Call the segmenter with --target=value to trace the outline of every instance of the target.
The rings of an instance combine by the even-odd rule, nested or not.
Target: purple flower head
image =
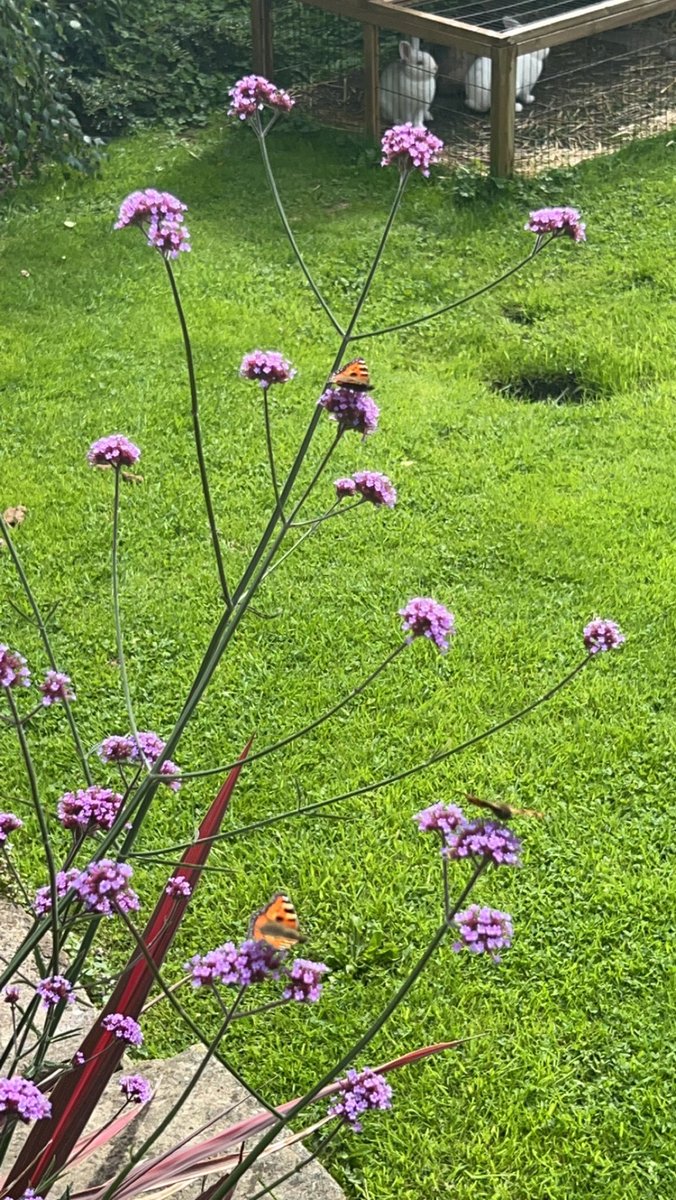
[[[58,871],[55,878],[57,898],[62,899],[80,876],[79,868],[72,868],[67,871]],[[52,905],[51,891],[50,886],[46,885],[38,889],[33,904],[34,911],[39,916],[43,916],[51,911]]]
[[[116,1038],[123,1041],[127,1044],[139,1047],[143,1044],[143,1036],[140,1026],[135,1019],[130,1016],[117,1012],[104,1017],[101,1024],[104,1029],[114,1034]]]
[[[360,1132],[362,1128],[360,1117],[369,1109],[385,1110],[391,1108],[392,1089],[382,1076],[370,1068],[365,1068],[361,1071],[349,1070],[346,1077],[340,1082],[338,1098],[329,1109],[329,1116],[339,1117],[349,1124],[354,1132]]]
[[[236,116],[242,121],[254,116],[266,106],[278,112],[288,113],[294,105],[293,99],[284,91],[278,88],[261,75],[249,75],[239,80],[229,91],[231,102],[228,111],[228,116]]]
[[[152,1086],[142,1075],[136,1074],[134,1075],[120,1076],[119,1083],[120,1091],[127,1101],[140,1104],[146,1103],[152,1098]]]
[[[452,947],[457,953],[464,948],[475,954],[489,953],[495,963],[500,961],[499,951],[510,947],[513,935],[511,916],[500,911],[474,904],[453,918],[459,932],[459,939]]]
[[[542,235],[548,233],[558,236],[567,236],[576,242],[582,242],[586,240],[585,225],[581,220],[581,215],[577,209],[570,207],[555,207],[542,209],[530,213],[528,222],[524,227],[527,231]]]
[[[20,1200],[44,1200],[44,1198],[38,1195],[33,1188],[27,1188],[22,1194]]]
[[[67,675],[54,670],[47,670],[44,681],[37,686],[42,694],[42,705],[46,707],[66,701],[76,700],[75,694],[70,687],[71,681]]]
[[[165,258],[176,258],[180,252],[190,250],[189,233],[183,222],[187,206],[170,193],[158,191],[154,189],[133,192],[123,200],[114,229],[120,229],[133,225],[141,227],[146,234],[149,245],[159,250]]]
[[[416,814],[412,818],[417,822],[420,832],[435,832],[440,834],[444,841],[448,840],[460,828],[464,826],[466,819],[463,812],[458,806],[445,804],[438,802]]]
[[[121,434],[113,434],[102,438],[93,443],[88,453],[88,460],[91,466],[106,467],[111,466],[115,468],[130,467],[134,465],[140,457],[140,449],[134,444]]]
[[[595,617],[584,629],[583,633],[584,643],[589,654],[593,655],[619,648],[626,640],[618,625],[614,621]]]
[[[98,830],[111,830],[123,801],[123,797],[109,789],[93,785],[85,789],[66,793],[58,801],[57,811],[59,820],[64,827],[75,831],[92,833]]]
[[[76,998],[70,981],[63,976],[58,974],[42,979],[36,986],[36,993],[41,997],[44,1008],[56,1007],[62,1000],[72,1004]]]
[[[84,1065],[85,1061],[85,1056],[82,1051],[78,1050],[73,1057],[73,1065],[78,1066]]]
[[[419,636],[424,636],[433,641],[442,654],[449,649],[449,638],[455,634],[454,615],[443,606],[431,598],[412,598],[408,603],[399,613],[404,619],[402,629],[410,634],[409,640]]]
[[[443,142],[423,126],[414,126],[409,122],[402,125],[395,126],[385,132],[381,142],[382,152],[381,166],[397,165],[402,174],[417,169],[427,178],[430,173],[430,166],[439,162],[439,156],[443,146]]]
[[[100,745],[98,749],[99,756],[104,763],[122,763],[131,761],[134,756],[135,747],[133,739],[129,736],[114,735],[104,740]]]
[[[228,986],[246,987],[269,978],[278,978],[281,961],[280,952],[263,940],[258,941],[247,940],[238,947],[230,941],[203,956],[196,955],[185,965],[185,969],[190,973],[193,987],[212,986],[217,983]]]
[[[366,392],[347,387],[327,388],[318,401],[318,405],[324,408],[330,418],[338,423],[341,432],[353,430],[361,434],[364,438],[377,430],[380,409]]]
[[[113,916],[116,907],[125,912],[139,909],[139,898],[129,885],[129,881],[133,873],[131,867],[127,864],[104,859],[92,863],[78,875],[73,885],[88,910],[107,916]]]
[[[187,879],[183,876],[172,876],[168,881],[165,890],[165,894],[172,897],[179,897],[177,896],[189,897],[192,893],[192,888]]]
[[[239,371],[240,377],[257,382],[264,390],[274,384],[282,384],[292,379],[297,373],[290,363],[278,351],[265,351],[257,349],[244,356]]]
[[[0,1078],[0,1114],[16,1115],[24,1122],[46,1118],[51,1115],[51,1104],[34,1083],[26,1079],[16,1076],[12,1078]]]
[[[18,986],[10,984],[3,988],[2,993],[2,998],[4,1002],[13,1006],[17,1004],[20,998],[20,990]]]
[[[0,812],[0,847],[8,841],[8,835],[17,830],[23,827],[23,822],[15,814],[6,812]]]
[[[354,479],[350,478],[340,478],[335,481],[334,485],[336,490],[336,495],[338,500],[355,496],[357,491]]]
[[[180,768],[171,760],[167,759],[160,765],[158,775],[170,777],[162,781],[174,792],[178,792],[182,786],[182,781],[179,776]]]
[[[163,752],[166,744],[162,738],[156,733],[152,731],[140,731],[138,734],[138,741],[136,742],[132,734],[127,735],[132,742],[133,747],[132,758],[135,761],[139,761],[142,755],[150,764],[154,764]]]
[[[391,508],[395,507],[397,496],[396,489],[387,476],[378,472],[368,471],[359,471],[353,477],[356,490],[366,501],[378,506],[383,505]]]
[[[0,644],[0,687],[8,688],[25,687],[30,686],[30,671],[23,656],[12,650],[5,644]]]
[[[298,958],[291,964],[290,968],[285,968],[284,972],[287,982],[282,996],[283,1000],[290,1000],[302,1003],[313,1003],[319,1001],[322,991],[322,978],[330,969],[324,964]]]
[[[465,824],[447,840],[447,844],[442,853],[450,859],[459,860],[472,857],[488,859],[496,865],[520,866],[521,840],[506,826],[490,821],[477,821]]]

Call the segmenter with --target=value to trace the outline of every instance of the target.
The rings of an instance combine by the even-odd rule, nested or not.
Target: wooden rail
[[[676,9],[676,0],[608,0],[582,7],[565,14],[529,23],[523,26],[496,34],[501,42],[517,46],[520,53],[567,43],[605,31],[634,23]]]

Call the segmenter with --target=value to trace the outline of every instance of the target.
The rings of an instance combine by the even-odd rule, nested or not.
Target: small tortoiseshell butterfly
[[[280,893],[273,896],[269,903],[252,916],[249,929],[249,937],[255,940],[264,940],[277,949],[286,950],[305,940],[300,930],[298,917],[294,905],[288,896]]]
[[[330,381],[332,385],[347,387],[362,391],[372,390],[368,368],[363,358],[356,358],[346,364],[331,376]]]
[[[479,807],[487,809],[503,820],[508,820],[515,817],[525,817],[543,819],[545,814],[537,810],[514,807],[505,803],[497,803],[479,798],[468,793],[465,798],[468,802]]]

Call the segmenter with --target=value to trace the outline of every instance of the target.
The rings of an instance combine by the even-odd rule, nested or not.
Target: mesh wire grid
[[[630,26],[552,48],[534,90],[535,103],[516,115],[515,153],[517,170],[525,174],[565,165],[617,148],[625,142],[676,128],[676,12]],[[364,128],[364,86],[362,32],[358,21],[332,15],[299,0],[277,0],[275,7],[275,79],[292,90],[320,123],[356,131]],[[432,52],[439,66],[431,127],[445,141],[449,165],[489,165],[490,114],[474,112],[466,106],[464,78],[473,58],[452,49],[423,44],[422,48]],[[544,5],[533,0],[498,5],[492,0],[462,0],[451,6],[439,0],[418,0],[417,8],[500,30],[507,15],[523,23],[574,9],[561,1]],[[400,34],[381,29],[379,37],[381,71],[398,58]]]

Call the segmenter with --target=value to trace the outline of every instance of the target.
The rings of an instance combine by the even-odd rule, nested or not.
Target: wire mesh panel
[[[275,82],[292,91],[295,97],[302,100],[303,111],[310,113],[317,120],[326,125],[360,131],[364,130],[364,95],[363,40],[361,25],[352,19],[341,17],[295,0],[278,0],[273,9]]]

